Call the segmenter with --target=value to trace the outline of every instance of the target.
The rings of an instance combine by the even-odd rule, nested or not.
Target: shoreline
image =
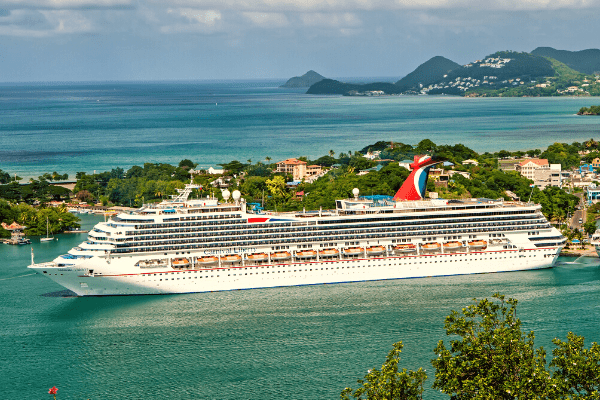
[[[599,257],[594,247],[595,246],[587,245],[582,249],[580,248],[575,249],[573,248],[565,249],[564,247],[561,251],[560,256],[567,257],[582,257],[580,256],[593,257],[597,258]]]

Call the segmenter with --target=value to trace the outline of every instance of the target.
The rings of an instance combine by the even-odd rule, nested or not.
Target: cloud
[[[362,21],[353,13],[344,13],[340,14],[330,13],[307,13],[301,15],[301,19],[304,24],[310,26],[333,27],[354,27],[362,25]]]
[[[274,27],[284,27],[289,25],[289,21],[285,15],[281,13],[250,12],[243,12],[243,16],[254,24],[263,27],[273,28]]]
[[[91,10],[94,9],[123,9],[134,8],[135,4],[136,4],[134,0],[0,0],[0,9],[18,10],[23,9],[54,10],[85,9]]]

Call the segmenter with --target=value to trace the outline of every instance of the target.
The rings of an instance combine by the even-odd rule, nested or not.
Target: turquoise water
[[[556,141],[565,142],[582,141],[598,135],[598,119],[573,116],[581,107],[596,104],[591,98],[465,98],[442,96],[407,96],[372,98],[304,95],[302,90],[282,89],[277,87],[280,82],[255,81],[215,83],[115,83],[80,85],[0,85],[0,169],[26,177],[37,176],[44,172],[106,171],[118,166],[125,168],[149,162],[176,163],[186,157],[206,167],[234,159],[259,161],[268,156],[275,160],[305,155],[314,158],[326,154],[331,149],[337,153],[357,150],[378,140],[391,140],[414,144],[427,137],[439,144],[463,143],[478,151],[515,150],[546,146]]]
[[[336,399],[343,388],[352,384],[370,368],[381,365],[393,342],[403,339],[405,346],[402,365],[408,368],[424,367],[430,376],[426,399],[446,398],[430,389],[433,371],[429,363],[437,340],[444,339],[443,320],[450,311],[467,305],[472,297],[490,296],[497,291],[519,299],[519,315],[525,327],[536,331],[536,344],[550,347],[553,336],[564,338],[569,330],[585,336],[588,341],[600,341],[600,261],[596,258],[582,258],[570,265],[574,259],[564,258],[556,268],[539,271],[463,276],[181,295],[90,298],[68,298],[47,296],[62,289],[44,276],[33,275],[25,268],[30,258],[30,248],[2,245],[0,250],[0,299],[2,306],[0,317],[0,375],[2,379],[2,399],[45,399],[49,387],[59,387],[59,399],[263,399]],[[36,262],[49,260],[83,240],[83,235],[58,235],[60,241],[42,244],[33,239]],[[84,216],[87,226],[99,218]]]
[[[592,341],[599,341],[600,262],[597,258],[563,259],[556,268],[541,271],[180,295],[131,297],[83,298],[59,297],[62,288],[43,276],[32,274],[25,267],[30,262],[30,247],[0,245],[0,397],[8,399],[46,399],[48,388],[58,386],[58,399],[237,399],[336,399],[343,388],[352,384],[370,368],[381,365],[393,342],[404,340],[403,367],[424,367],[430,376],[429,389],[434,375],[429,363],[437,340],[444,338],[443,319],[450,311],[467,305],[472,297],[488,297],[498,291],[520,300],[519,313],[527,329],[535,329],[538,345],[550,346],[552,338],[572,330]],[[332,149],[337,152],[355,150],[380,139],[414,144],[427,137],[438,143],[463,143],[479,151],[543,147],[554,142],[582,141],[597,136],[598,119],[572,116],[580,107],[596,104],[593,99],[470,99],[443,97],[404,97],[362,98],[306,96],[299,91],[277,89],[274,82],[232,82],[228,83],[0,86],[0,169],[26,177],[54,170],[64,172],[103,170],[148,162],[175,163],[187,157],[205,167],[233,159],[258,161],[268,155],[275,160],[298,155],[320,156]],[[43,244],[34,238],[35,262],[49,261],[84,240],[85,235],[58,235],[58,241]],[[83,215],[85,228],[98,221],[97,217]],[[445,398],[428,389],[426,399]]]

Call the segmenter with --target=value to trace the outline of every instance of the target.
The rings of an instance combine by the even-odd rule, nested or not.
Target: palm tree
[[[335,156],[335,152],[333,150],[329,150],[329,155],[330,157],[334,157]]]
[[[265,160],[268,162],[272,161],[271,160],[271,157],[267,156],[266,158],[265,156]]]

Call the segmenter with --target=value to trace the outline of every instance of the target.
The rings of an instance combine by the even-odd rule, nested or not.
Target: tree
[[[10,174],[0,169],[0,184],[6,184],[10,182],[11,180]]]
[[[420,368],[416,371],[407,371],[405,368],[400,371],[398,366],[403,345],[401,341],[394,344],[385,361],[380,370],[374,368],[367,373],[363,379],[356,380],[362,386],[354,391],[348,387],[343,390],[340,396],[342,400],[349,400],[352,396],[356,399],[391,400],[411,400],[422,399],[423,388],[423,384],[427,377],[424,371]]]
[[[454,310],[445,320],[446,335],[457,335],[459,339],[451,340],[449,350],[441,340],[434,350],[438,357],[431,361],[436,370],[436,376],[432,387],[449,395],[454,399],[527,399],[542,398],[553,389],[549,384],[550,374],[545,368],[545,352],[543,348],[534,349],[534,332],[524,334],[521,329],[521,322],[516,315],[517,299],[505,299],[504,295],[494,294],[492,301],[485,299],[462,309],[462,315]]]
[[[594,342],[589,350],[584,349],[584,338],[569,331],[566,343],[557,338],[552,341],[558,347],[552,351],[554,357],[549,366],[558,368],[553,373],[554,382],[558,386],[558,390],[565,398],[576,399],[598,399],[600,391],[600,346]]]
[[[196,166],[195,165],[191,160],[187,159],[184,159],[179,162],[178,166],[187,170],[192,169]]]
[[[589,235],[592,235],[596,230],[596,225],[595,221],[590,221],[592,222],[587,222],[583,224],[584,231]]]

